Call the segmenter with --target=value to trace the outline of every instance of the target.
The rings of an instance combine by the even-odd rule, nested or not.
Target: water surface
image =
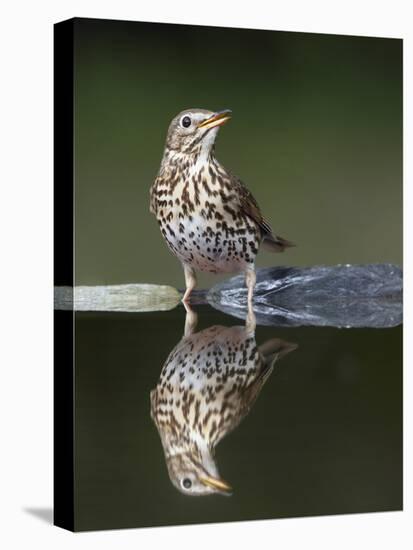
[[[220,442],[215,452],[221,474],[234,487],[232,496],[189,497],[180,493],[170,481],[158,432],[150,416],[150,392],[157,384],[161,369],[169,353],[182,338],[186,311],[180,306],[173,311],[154,313],[76,313],[76,471],[75,528],[82,530],[196,523],[395,510],[402,508],[402,327],[384,329],[289,328],[256,327],[257,346],[274,337],[299,346],[278,362],[249,413],[235,430]],[[235,326],[243,322],[200,305],[198,330],[215,325]]]

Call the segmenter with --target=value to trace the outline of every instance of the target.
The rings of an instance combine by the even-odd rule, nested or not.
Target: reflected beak
[[[224,110],[214,114],[214,115],[198,124],[198,128],[202,128],[209,129],[223,124],[231,118],[232,114],[231,110]]]
[[[207,476],[209,477],[204,477],[200,478],[200,480],[203,484],[226,494],[231,494],[232,492],[232,487],[226,482],[224,480],[211,477]]]

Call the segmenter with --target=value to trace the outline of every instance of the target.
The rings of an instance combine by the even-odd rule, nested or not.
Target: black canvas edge
[[[74,511],[74,323],[73,300],[74,274],[74,172],[73,168],[74,150],[73,142],[74,124],[74,20],[69,20],[54,24],[54,218],[54,286],[66,286],[72,307],[64,311],[54,311],[54,449],[54,513],[53,521],[54,525],[73,531],[75,530]]]

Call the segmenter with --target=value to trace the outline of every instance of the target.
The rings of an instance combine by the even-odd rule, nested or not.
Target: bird
[[[215,494],[232,495],[232,486],[220,475],[215,458],[215,448],[224,437],[238,426],[251,409],[272,371],[277,360],[295,349],[296,345],[274,337],[258,347],[255,338],[255,332],[246,325],[229,327],[214,325],[196,333],[196,322],[187,320],[184,336],[171,352],[163,365],[157,385],[150,393],[150,413],[160,436],[169,477],[173,485],[182,493],[189,496],[203,496]]]
[[[263,216],[256,200],[240,179],[222,165],[215,157],[215,141],[220,127],[231,119],[232,113],[229,109],[216,112],[199,108],[183,110],[170,123],[159,171],[150,189],[150,210],[156,217],[162,234],[170,250],[180,261],[183,267],[186,287],[182,302],[189,302],[191,293],[196,286],[196,272],[225,273],[244,272],[248,295],[248,304],[250,309],[256,281],[255,268],[255,259],[261,244],[272,252],[281,252],[295,244],[274,234],[269,224]]]

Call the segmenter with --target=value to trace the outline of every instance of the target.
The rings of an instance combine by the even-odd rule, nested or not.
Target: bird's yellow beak
[[[207,476],[209,477],[201,477],[200,479],[201,483],[207,486],[217,490],[224,493],[228,494],[232,493],[232,487],[225,481],[224,480],[211,477]]]
[[[202,128],[209,129],[223,124],[231,118],[232,114],[231,110],[224,110],[216,113],[209,118],[205,120],[198,124],[198,128]]]

